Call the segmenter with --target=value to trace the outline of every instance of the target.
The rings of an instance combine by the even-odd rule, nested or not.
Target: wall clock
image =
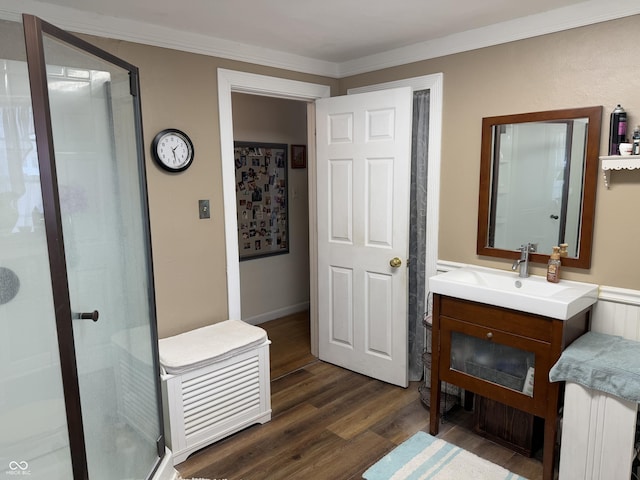
[[[159,132],[155,137],[152,143],[152,155],[157,164],[162,168],[171,172],[178,172],[186,170],[192,164],[194,157],[194,149],[193,144],[187,134],[177,129],[166,129]]]

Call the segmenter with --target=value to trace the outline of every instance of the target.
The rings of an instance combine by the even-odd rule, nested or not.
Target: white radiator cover
[[[183,461],[193,452],[255,423],[265,423],[271,419],[269,348],[268,339],[265,343],[235,356],[213,364],[178,375],[162,375],[165,433],[167,442],[173,453],[174,465]]]

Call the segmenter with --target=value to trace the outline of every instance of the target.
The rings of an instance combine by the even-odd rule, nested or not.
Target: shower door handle
[[[99,313],[96,309],[92,312],[87,312],[79,313],[77,318],[85,320],[93,320],[91,321],[97,322],[99,317]]]

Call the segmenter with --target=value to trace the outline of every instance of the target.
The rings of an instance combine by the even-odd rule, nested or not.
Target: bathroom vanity
[[[541,277],[520,279],[510,272],[472,267],[450,272],[430,278],[430,288],[434,292],[433,311],[431,390],[431,412],[440,412],[441,381],[445,381],[483,397],[544,419],[543,478],[549,480],[553,478],[560,392],[560,383],[549,383],[548,373],[565,347],[588,330],[591,305],[596,302],[597,286],[564,281],[556,285],[542,283]],[[440,416],[432,415],[430,419],[430,434],[437,435],[439,428]]]

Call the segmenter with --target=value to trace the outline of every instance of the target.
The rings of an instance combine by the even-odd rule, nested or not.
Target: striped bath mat
[[[429,479],[440,480],[527,480],[522,477],[512,473],[505,469],[445,441],[436,438],[422,431],[417,433],[397,447],[371,467],[364,473],[363,478],[367,480],[425,480]]]

